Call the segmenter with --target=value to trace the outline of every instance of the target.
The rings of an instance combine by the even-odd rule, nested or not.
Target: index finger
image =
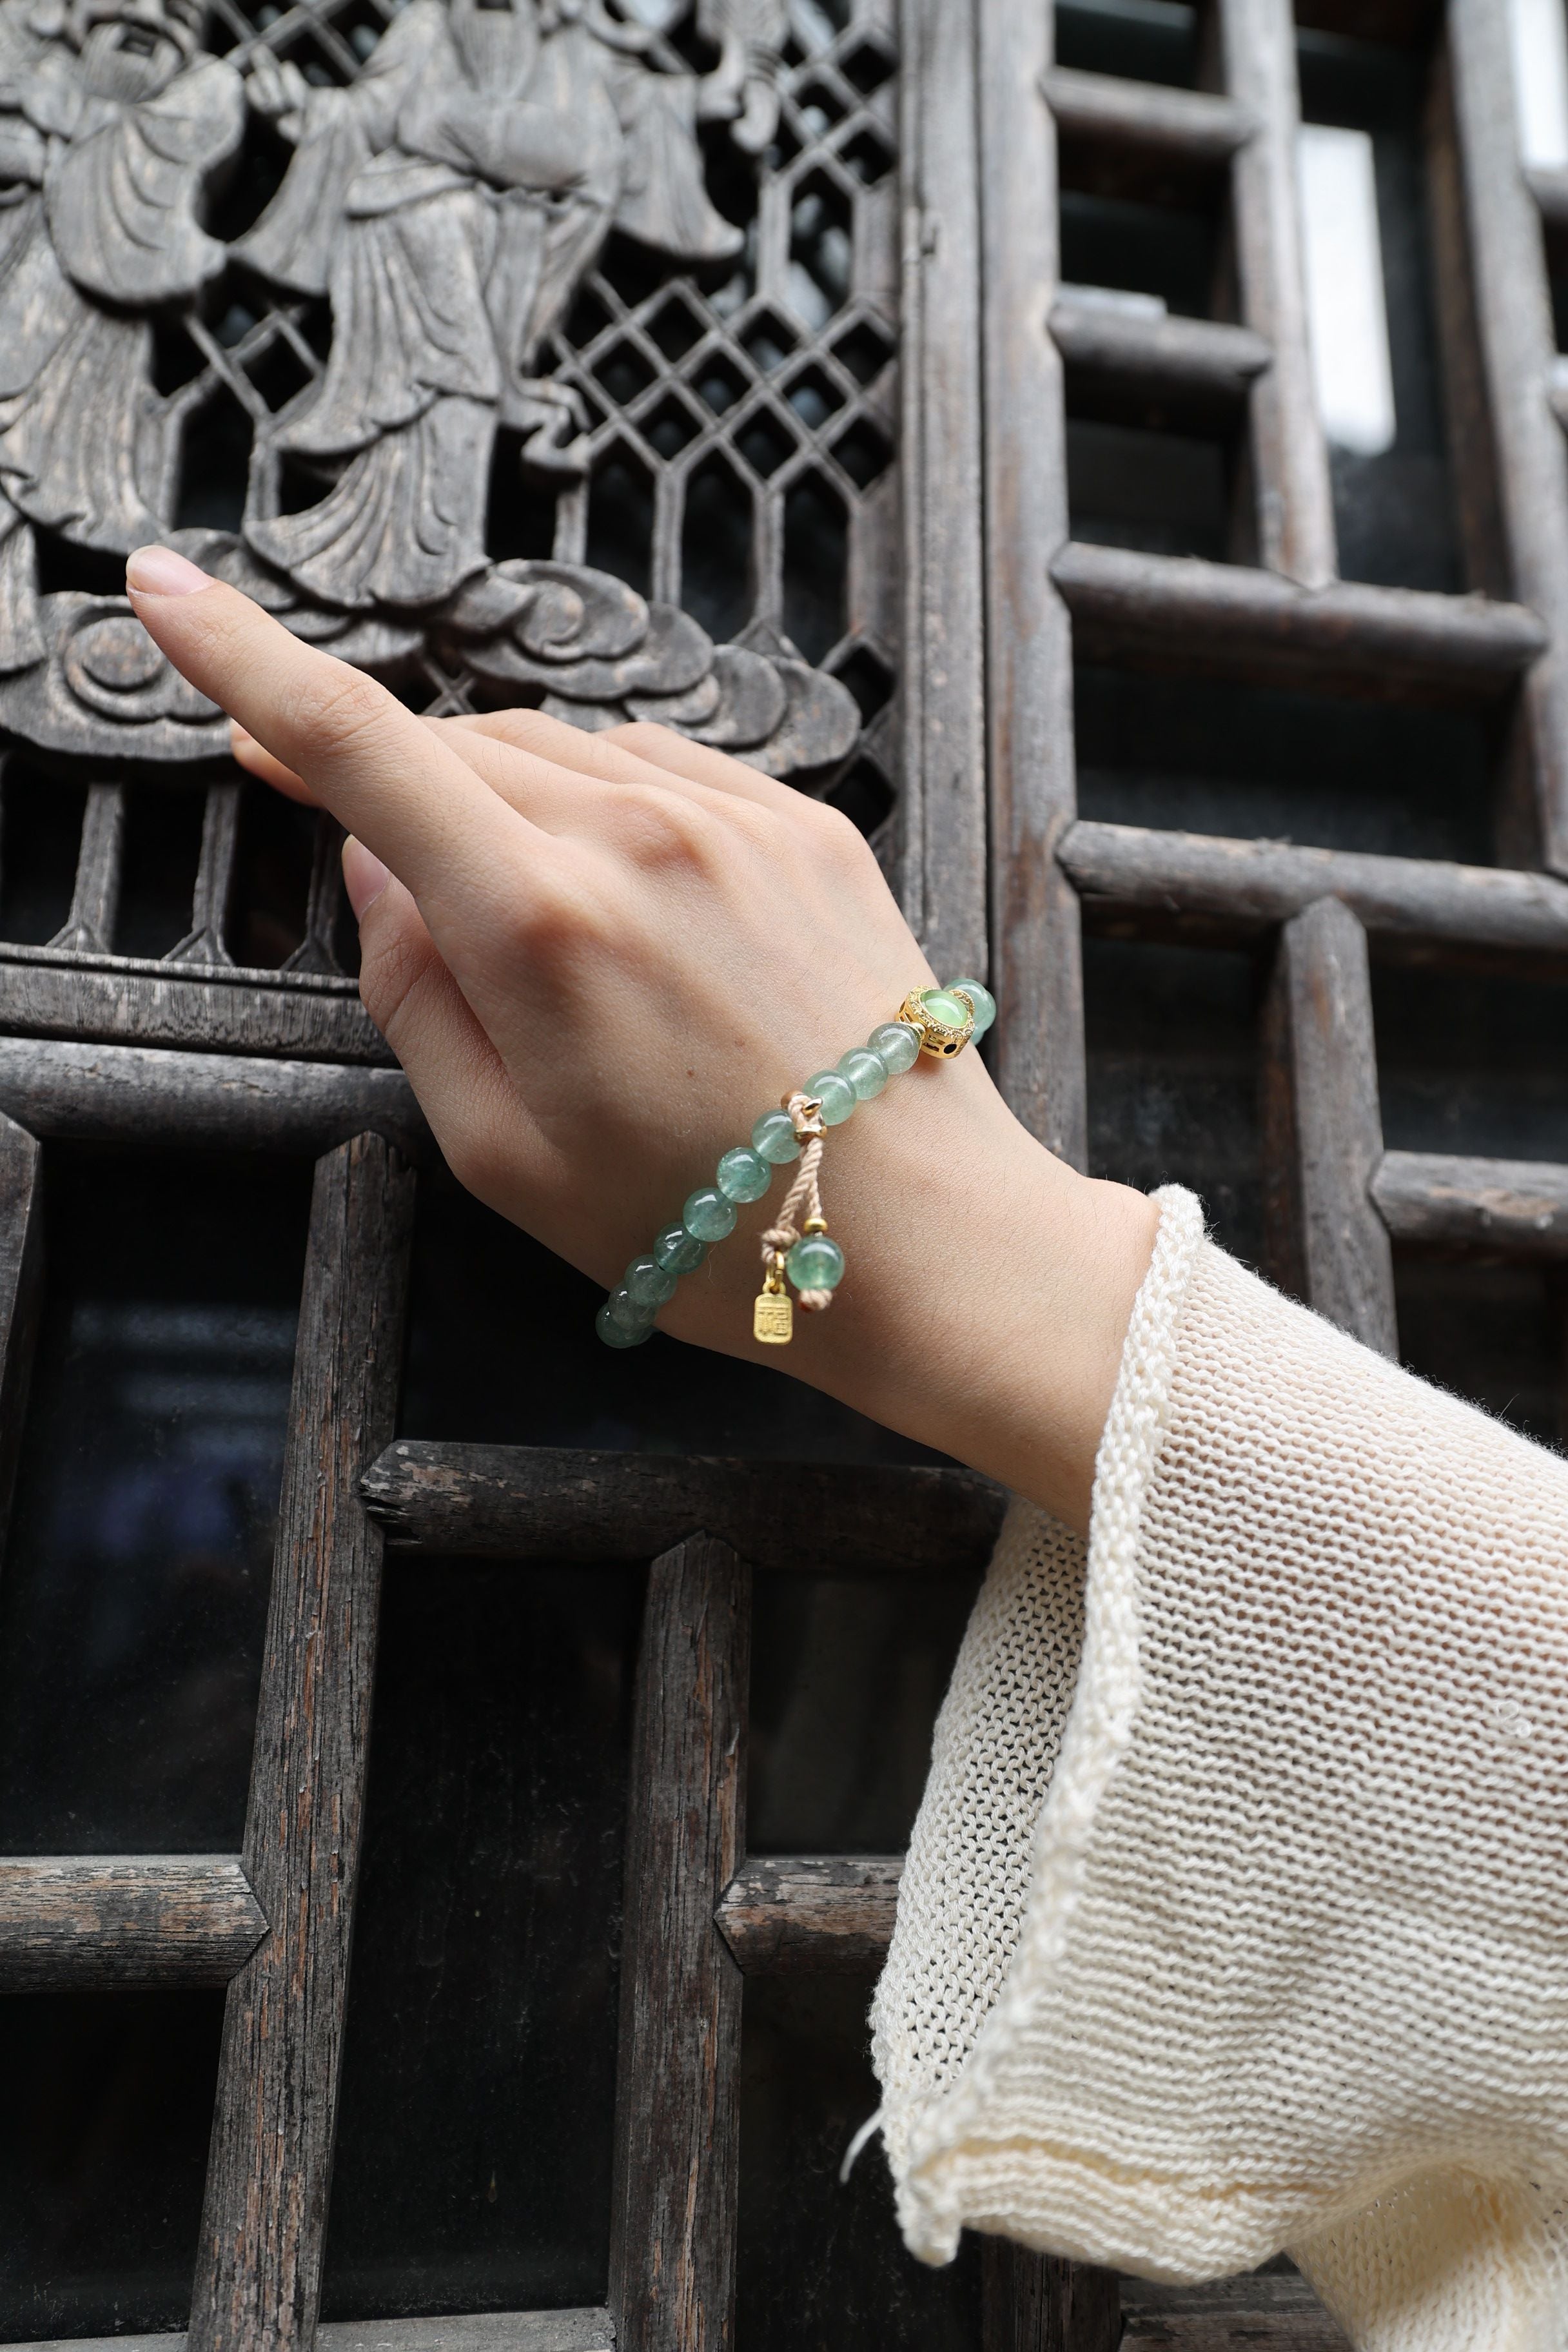
[[[301,642],[242,593],[208,576],[171,549],[137,550],[127,564],[127,586],[136,613],[171,664],[309,786],[312,793],[412,890],[434,934],[471,922],[476,898],[515,909],[520,883],[550,838],[487,788],[471,767],[382,686],[342,660]]]

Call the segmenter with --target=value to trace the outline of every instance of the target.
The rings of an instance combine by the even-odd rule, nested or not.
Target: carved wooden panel
[[[134,0],[89,12],[3,0],[0,25],[0,965],[16,1026],[376,1060],[382,1052],[354,1003],[331,832],[226,779],[225,723],[151,648],[121,593],[123,555],[149,537],[166,539],[430,714],[529,702],[588,728],[653,717],[834,800],[878,839],[910,902],[936,904],[921,876],[960,825],[973,844],[952,952],[980,940],[979,793],[929,823],[924,770],[979,709],[975,404],[931,493],[899,462],[902,400],[922,417],[929,393],[900,372],[911,291],[937,287],[931,325],[947,341],[946,284],[974,292],[963,246],[973,133],[937,153],[923,104],[902,123],[894,0],[316,0],[284,10],[228,0]],[[910,716],[905,642],[941,605],[948,681]],[[940,583],[903,562],[914,497]],[[948,236],[910,238],[910,205]]]

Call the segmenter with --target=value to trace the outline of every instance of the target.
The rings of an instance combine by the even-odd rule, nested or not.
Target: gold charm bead
[[[773,1345],[789,1344],[793,1339],[794,1303],[784,1285],[785,1254],[775,1249],[770,1259],[763,1290],[754,1301],[753,1336],[758,1342]]]
[[[916,1029],[921,1036],[921,1054],[931,1058],[952,1059],[961,1053],[975,1034],[975,1013],[972,998],[963,989],[910,990],[899,1012],[898,1019]],[[966,1017],[954,1024],[950,1015],[961,1009]]]

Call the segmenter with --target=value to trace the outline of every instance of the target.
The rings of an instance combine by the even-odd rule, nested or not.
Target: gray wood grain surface
[[[45,1256],[41,1151],[36,1137],[0,1113],[0,1559],[2,1559],[26,1427],[27,1404],[42,1303]]]
[[[1251,450],[1256,489],[1258,545],[1261,564],[1311,590],[1323,587],[1337,576],[1336,535],[1329,470],[1311,374],[1297,179],[1298,100],[1294,18],[1290,0],[1218,0],[1217,16],[1226,88],[1259,126],[1235,158],[1231,213],[1244,321],[1271,347],[1272,365],[1258,381],[1253,401]]]
[[[1542,860],[1552,870],[1568,873],[1568,665],[1563,656],[1568,624],[1568,454],[1548,395],[1556,362],[1556,338],[1538,206],[1521,172],[1508,16],[1493,0],[1456,0],[1447,13],[1447,37],[1453,65],[1453,100],[1481,365],[1512,591],[1540,615],[1551,641],[1523,683],[1534,768],[1536,829]]]
[[[1509,969],[1559,968],[1568,962],[1568,884],[1548,875],[1081,821],[1063,836],[1058,857],[1088,904],[1104,908],[1125,908],[1212,919],[1231,937],[1257,936],[1330,895],[1345,902],[1370,932],[1463,951],[1489,947],[1508,951]]]
[[[1386,1151],[1371,1180],[1372,1199],[1394,1239],[1506,1258],[1510,1262],[1557,1262],[1568,1257],[1568,1166],[1546,1162],[1504,1160],[1451,1155]]]
[[[1338,900],[1325,898],[1295,917],[1281,930],[1267,1011],[1264,1090],[1267,1222],[1270,1259],[1277,1279],[1340,1327],[1388,1357],[1397,1357],[1392,1257],[1387,1229],[1373,1202],[1369,1187],[1384,1154],[1365,933],[1356,917]]]
[[[1073,387],[1093,399],[1097,412],[1140,421],[1156,405],[1169,422],[1213,427],[1233,421],[1247,405],[1258,376],[1270,364],[1271,352],[1262,338],[1245,327],[1169,315],[1154,316],[1063,296],[1049,310],[1050,334],[1067,366]]]
[[[238,1856],[194,1855],[0,1857],[0,1990],[219,1984],[228,1981],[257,1947],[268,1926]]]
[[[1109,2272],[1037,2254],[1016,2242],[988,2235],[981,2240],[983,2317],[985,2352],[1115,2352],[1122,2338],[1118,2280]]]
[[[650,1570],[639,1658],[628,1803],[619,2051],[612,2199],[609,2304],[625,2352],[721,2352],[733,2343],[740,2143],[741,1970],[714,1923],[714,1908],[743,1851],[752,1574],[727,1544],[701,1535],[660,1556]]]
[[[1218,170],[1258,132],[1260,118],[1248,104],[1221,94],[1136,81],[1131,79],[1054,66],[1039,76],[1040,86],[1063,138],[1111,149],[1142,151],[1164,165],[1188,163]]]
[[[378,1132],[413,1156],[430,1152],[429,1132],[402,1071],[258,1057],[0,1036],[0,1111],[40,1137],[73,1140],[165,1142],[191,1148],[247,1148],[320,1153],[363,1131]]]
[[[980,11],[980,105],[986,167],[983,181],[986,661],[986,739],[990,780],[990,908],[992,980],[999,1013],[985,1051],[1000,1088],[1024,1126],[1072,1166],[1083,1166],[1088,1148],[1079,906],[1052,854],[1077,807],[1072,742],[1072,645],[1068,612],[1047,575],[1044,556],[1068,535],[1062,358],[1045,329],[1060,272],[1056,207],[1039,197],[1058,182],[1056,124],[1042,90],[1051,57],[1051,15],[1024,0],[986,0]]]
[[[902,159],[902,334],[900,441],[906,551],[903,642],[903,741],[900,891],[906,916],[938,973],[987,979],[986,872],[980,448],[981,397],[977,166],[973,36],[967,10],[944,0],[903,0],[900,8],[900,142]]]
[[[1132,662],[1181,660],[1185,668],[1236,677],[1357,691],[1378,699],[1456,703],[1499,700],[1509,694],[1545,647],[1546,634],[1536,615],[1519,605],[1449,597],[1415,590],[1341,583],[1310,593],[1289,579],[1244,567],[1073,542],[1052,563],[1052,576],[1073,614],[1079,656]]]
[[[903,1864],[902,1855],[777,1856],[746,1861],[725,1887],[713,1916],[743,1973],[809,1972],[868,1975],[880,1969],[891,1937]]]
[[[376,2321],[324,2323],[318,2328],[316,2341],[321,2352],[616,2352],[615,2329],[607,2310],[563,2308],[560,2310],[469,2314]],[[50,2339],[16,2347],[16,2352],[58,2352],[68,2343],[71,2352],[185,2352],[188,2337],[184,2332],[130,2334],[98,2339]]]
[[[310,973],[287,978],[236,970],[217,978],[203,968],[106,956],[80,962],[53,949],[35,950],[0,946],[0,1020],[15,1034],[234,1053],[242,1052],[391,1066],[393,1058],[361,1005],[353,983]]]
[[[723,1538],[760,1568],[842,1574],[976,1573],[987,1561],[1007,1500],[1000,1488],[973,1472],[956,1469],[804,1463],[786,1465],[793,1509],[778,1513],[775,1483],[745,1460],[565,1449],[481,1446],[400,1439],[370,1465],[362,1483],[367,1509],[397,1549],[519,1559],[646,1559],[700,1529]]]
[[[360,1136],[317,1162],[243,1861],[271,1929],[229,1989],[192,2309],[190,2352],[309,2352],[317,2315],[358,1863],[381,1580],[382,1538],[358,1500],[360,1469],[392,1433],[399,1375],[414,1193],[413,1175],[382,1137]]]

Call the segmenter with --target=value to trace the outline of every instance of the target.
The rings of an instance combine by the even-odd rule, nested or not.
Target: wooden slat
[[[0,1857],[0,1992],[63,1988],[215,1985],[227,1982],[256,1948],[268,1925],[237,1855]]]
[[[483,2313],[375,2321],[324,2323],[317,2330],[319,2352],[616,2352],[615,2331],[607,2310],[563,2309],[540,2312]],[[184,2352],[188,2340],[183,2331],[96,2339],[56,2338],[12,2348],[12,2352]]]
[[[35,1136],[0,1114],[0,1561],[3,1556],[26,1424],[26,1409],[43,1296],[44,1235],[41,1152]]]
[[[1114,150],[1134,150],[1165,163],[1215,172],[1222,170],[1258,131],[1258,117],[1245,105],[1232,98],[1053,66],[1039,79],[1062,139]]]
[[[1276,1279],[1343,1329],[1387,1356],[1397,1356],[1392,1261],[1387,1231],[1372,1202],[1368,1185],[1384,1155],[1365,934],[1355,916],[1336,899],[1324,898],[1291,919],[1281,931],[1268,1010],[1264,1077],[1266,1217],[1270,1261]]]
[[[168,961],[222,966],[233,963],[225,940],[237,865],[241,784],[236,781],[210,784],[205,796],[201,847],[194,891],[191,929],[167,957]]]
[[[358,1500],[358,1478],[365,1459],[387,1442],[395,1416],[415,1180],[383,1138],[363,1135],[317,1162],[243,1860],[272,1929],[229,1988],[192,2312],[190,2352],[251,2352],[255,2346],[309,2352],[316,2322],[357,1874],[383,1543]]]
[[[985,2352],[1116,2352],[1123,2338],[1119,2281],[1110,2273],[1033,2253],[1025,2247],[998,2237],[985,2236],[981,2240],[983,2321]]]
[[[1372,1199],[1394,1239],[1458,1248],[1519,1260],[1560,1261],[1568,1257],[1568,1165],[1391,1150],[1385,1152],[1372,1180]]]
[[[94,784],[88,788],[71,904],[66,925],[49,945],[73,952],[107,953],[111,946],[118,908],[125,805],[124,787],[117,784]]]
[[[1447,20],[1482,362],[1495,446],[1498,487],[1515,593],[1540,614],[1551,632],[1551,647],[1525,681],[1537,776],[1536,814],[1542,861],[1555,871],[1568,873],[1568,454],[1548,399],[1556,355],[1550,291],[1537,210],[1521,167],[1507,10],[1492,0],[1453,0]]]
[[[1568,169],[1534,166],[1527,172],[1526,178],[1546,226],[1560,236],[1568,233]]]
[[[364,1012],[353,982],[333,976],[230,970],[218,976],[212,969],[106,957],[90,963],[76,963],[54,949],[30,950],[8,945],[0,948],[0,1023],[13,1033],[229,1053],[251,1053],[391,1066],[393,1057]]]
[[[713,1922],[715,1906],[741,1860],[744,1832],[746,1720],[750,1640],[750,1571],[725,1543],[700,1536],[660,1556],[650,1570],[639,1660],[628,1812],[609,2300],[622,2352],[722,2352],[733,2343],[740,2121],[741,1972]]]
[[[1075,812],[1070,628],[1063,604],[1046,573],[1041,552],[1063,543],[1068,529],[1061,358],[1044,326],[1058,276],[1055,125],[1038,86],[1050,58],[1051,14],[1030,0],[983,0],[979,12],[982,136],[986,163],[983,189],[987,727],[990,786],[991,983],[1000,1009],[986,1056],[1012,1110],[1036,1137],[1072,1165],[1083,1167],[1088,1148],[1078,899],[1063,880],[1052,852]]]
[[[714,1916],[743,1973],[804,1972],[866,1974],[881,1967],[891,1936],[903,1864],[902,1855],[776,1857],[748,1860],[725,1888]]]
[[[1080,655],[1258,680],[1310,685],[1384,700],[1415,699],[1437,704],[1498,700],[1510,692],[1546,645],[1542,622],[1520,606],[1347,583],[1310,593],[1285,578],[1247,568],[1074,542],[1063,549],[1051,572],[1073,614],[1075,646]]]
[[[157,1143],[188,1148],[249,1149],[320,1153],[361,1132],[375,1131],[414,1156],[430,1149],[422,1114],[402,1071],[132,1046],[0,1036],[0,1111],[37,1136],[56,1139]]]
[[[1290,0],[1217,0],[1226,88],[1258,121],[1258,133],[1238,152],[1234,167],[1232,212],[1244,323],[1260,334],[1273,352],[1273,365],[1258,381],[1253,403],[1252,454],[1256,482],[1258,552],[1263,566],[1311,588],[1325,585],[1337,575],[1336,539],[1330,475],[1312,383],[1301,253],[1296,155],[1300,122],[1295,59],[1295,29]]]
[[[1006,1502],[1003,1491],[974,1473],[961,1470],[804,1463],[777,1465],[793,1500],[787,1516],[777,1511],[775,1481],[752,1461],[551,1448],[515,1448],[399,1439],[369,1467],[362,1484],[366,1507],[396,1549],[548,1560],[647,1559],[700,1529],[722,1538],[759,1568],[849,1574],[974,1573],[988,1559]]]
[[[1300,2274],[1292,2270],[1270,2271],[1194,2287],[1173,2287],[1127,2277],[1121,2282],[1126,2331],[1121,2342],[1127,2352],[1351,2352],[1350,2342]]]
[[[936,970],[987,978],[983,614],[982,605],[978,203],[973,47],[968,12],[946,0],[905,0],[900,9],[900,137],[902,191],[900,478],[907,562],[904,599],[900,897],[907,918]]]
[[[1065,298],[1057,300],[1048,315],[1051,335],[1067,365],[1075,405],[1107,413],[1136,412],[1157,406],[1166,421],[1223,422],[1245,409],[1256,380],[1271,362],[1270,346],[1248,329],[1173,316],[1159,317]]]
[[[1084,822],[1066,833],[1058,857],[1086,902],[1211,919],[1241,937],[1272,928],[1323,897],[1338,897],[1373,933],[1464,948],[1489,947],[1545,964],[1568,957],[1568,885],[1548,876],[1243,839]]]

